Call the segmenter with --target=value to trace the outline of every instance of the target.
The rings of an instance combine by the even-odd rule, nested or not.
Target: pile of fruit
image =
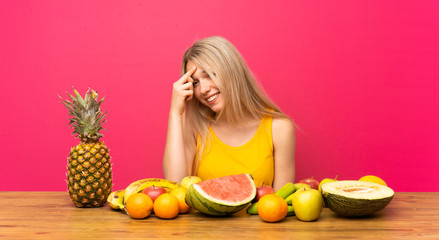
[[[340,216],[361,216],[370,215],[382,209],[392,200],[394,193],[381,178],[373,176],[365,176],[356,181],[341,181],[327,178],[319,182],[313,178],[304,179],[295,184],[288,182],[276,192],[271,186],[264,186],[256,187],[251,174],[240,174],[202,181],[199,177],[189,176],[183,179],[180,184],[164,179],[151,178],[139,180],[129,185],[126,189],[113,192],[109,195],[107,202],[112,208],[121,210],[133,218],[140,219],[148,217],[153,212],[158,218],[171,219],[176,217],[180,214],[187,213],[193,208],[204,214],[216,216],[230,215],[246,208],[247,213],[253,215],[259,215],[264,222],[279,222],[289,216],[293,216],[302,221],[316,221],[320,216],[323,207],[326,206]]]
[[[302,179],[296,184],[288,183],[275,193],[271,186],[262,186],[257,188],[257,196],[254,203],[247,209],[247,213],[252,214],[258,214],[265,222],[277,222],[282,220],[286,217],[295,215],[298,220],[305,221],[314,221],[318,219],[321,213],[322,207],[326,206],[340,216],[351,217],[365,216],[373,214],[382,209],[392,200],[394,193],[380,177],[369,175],[361,178],[357,181],[338,181],[336,176],[334,179],[326,178],[319,182],[313,178]]]
[[[302,221],[312,221],[317,220],[320,215],[322,207],[322,199],[319,191],[310,187],[310,185],[303,183],[287,183],[282,188],[275,192],[271,186],[262,186],[258,188],[258,193],[254,203],[247,209],[247,213],[252,214],[258,214],[265,222],[277,222],[282,220],[288,216],[296,216],[296,218]]]
[[[165,179],[153,178],[142,179],[132,183],[125,189],[112,192],[108,197],[107,202],[110,207],[116,210],[121,210],[134,219],[142,219],[147,217],[153,212],[157,217],[165,219],[171,219],[176,217],[180,214],[188,213],[190,208],[185,201],[187,190],[193,183],[200,182],[200,178],[193,176],[188,176],[182,180],[180,184]]]

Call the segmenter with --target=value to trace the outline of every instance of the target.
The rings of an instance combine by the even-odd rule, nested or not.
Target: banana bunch
[[[289,182],[277,191],[276,190],[275,194],[281,197],[286,200],[291,195],[296,191],[296,188],[293,183]],[[255,202],[247,208],[247,213],[249,214],[256,215],[258,214],[257,207],[258,202]],[[294,215],[294,211],[292,206],[290,204],[292,203],[289,203],[288,208],[288,212],[287,216],[292,216]]]
[[[129,197],[134,194],[142,191],[146,188],[152,186],[156,186],[164,188],[168,193],[178,186],[178,183],[169,180],[157,178],[147,178],[145,179],[138,180],[132,183],[125,189],[112,192],[108,197],[107,200],[108,205],[112,207],[113,209],[117,209],[124,210],[126,202]]]

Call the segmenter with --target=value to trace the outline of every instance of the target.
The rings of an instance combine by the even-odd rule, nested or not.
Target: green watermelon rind
[[[219,216],[223,216],[232,214],[238,212],[243,209],[251,203],[256,194],[256,188],[253,181],[252,177],[249,175],[247,175],[252,182],[254,190],[252,196],[247,199],[249,200],[239,203],[229,204],[218,202],[219,201],[210,200],[195,189],[195,184],[191,185],[186,195],[186,203],[191,207],[203,213],[208,215]]]

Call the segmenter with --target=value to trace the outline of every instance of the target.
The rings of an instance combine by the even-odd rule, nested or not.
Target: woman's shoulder
[[[290,135],[295,133],[295,125],[293,121],[288,117],[284,116],[273,116],[272,121],[272,130],[274,137],[279,136],[286,135]]]

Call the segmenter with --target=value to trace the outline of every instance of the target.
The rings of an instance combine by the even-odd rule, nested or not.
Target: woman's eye
[[[196,86],[198,83],[199,82],[194,80],[193,82],[193,86]]]

